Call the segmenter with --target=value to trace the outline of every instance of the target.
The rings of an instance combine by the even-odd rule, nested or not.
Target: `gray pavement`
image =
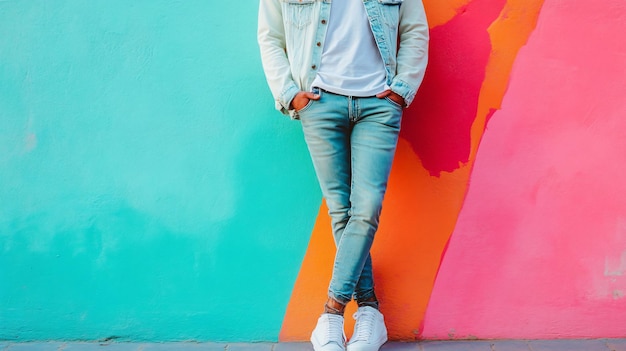
[[[313,351],[310,343],[199,343],[188,342],[166,343],[91,343],[69,342],[34,342],[20,343],[0,341],[0,351],[171,351]],[[624,339],[577,340],[506,340],[484,341],[427,341],[407,343],[397,342],[389,342],[382,347],[381,351],[626,351],[626,338]]]

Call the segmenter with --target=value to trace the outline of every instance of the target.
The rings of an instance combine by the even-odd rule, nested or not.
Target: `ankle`
[[[329,298],[324,307],[324,313],[326,313],[343,316],[344,315],[345,305],[337,301],[332,298]]]
[[[376,309],[379,310],[379,302],[376,297],[375,295],[363,301],[357,301],[358,308],[359,307],[371,307]]]

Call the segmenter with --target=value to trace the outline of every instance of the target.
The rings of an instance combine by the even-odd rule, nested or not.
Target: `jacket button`
[[[310,68],[315,69],[318,67],[316,65],[311,65],[313,66]]]
[[[316,44],[319,48],[321,46],[321,42],[317,42]]]
[[[324,19],[322,19],[321,22],[322,24],[326,24],[328,22]]]

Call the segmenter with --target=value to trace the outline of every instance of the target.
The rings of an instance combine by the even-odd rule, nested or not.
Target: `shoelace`
[[[325,339],[331,341],[335,341],[340,345],[344,343],[343,332],[343,327],[342,320],[338,318],[328,318],[328,321],[326,331]]]
[[[356,340],[368,341],[372,333],[373,329],[375,316],[373,312],[367,311],[357,311],[353,316],[356,321],[355,334],[357,335],[353,335],[353,339]]]

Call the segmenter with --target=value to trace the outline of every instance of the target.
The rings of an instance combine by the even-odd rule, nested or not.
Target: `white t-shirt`
[[[325,42],[320,65],[317,75],[312,84],[313,87],[318,87],[331,92],[347,96],[353,96],[362,97],[375,95],[387,89],[386,82],[386,73],[383,61],[373,36],[367,16],[363,0],[340,0],[331,2],[331,10]]]

